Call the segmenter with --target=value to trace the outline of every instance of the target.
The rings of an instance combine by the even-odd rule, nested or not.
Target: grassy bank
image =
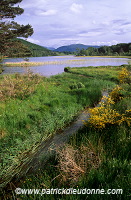
[[[107,66],[95,67],[91,67],[93,66],[86,68],[88,67],[82,67],[76,68],[78,67],[72,67],[74,68],[67,67],[67,72],[69,72],[75,74],[86,76],[89,78],[96,78],[100,79],[104,77],[104,80],[108,80],[118,83],[119,81],[118,77],[118,73],[119,73],[123,66],[123,65],[121,66]],[[128,68],[130,68],[130,65],[124,65]]]
[[[85,75],[82,67],[77,69],[77,73],[75,68],[69,69],[76,74],[66,73],[52,77],[48,79],[34,75],[16,75],[12,77],[5,77],[0,80],[6,89],[1,94],[2,100],[0,105],[1,111],[1,116],[0,120],[1,126],[1,141],[2,163],[1,175],[10,172],[16,166],[30,153],[35,149],[39,142],[47,138],[50,134],[63,127],[72,120],[75,115],[76,115],[85,107],[93,106],[101,97],[101,90],[110,90],[115,87],[119,80],[118,74],[121,70],[121,67],[113,68],[99,67],[100,71],[104,71],[98,76],[94,68],[85,68]],[[70,139],[70,143],[62,150],[58,152],[58,158],[53,158],[48,162],[48,166],[44,169],[40,169],[35,175],[36,176],[31,175],[24,180],[19,187],[24,188],[77,188],[102,188],[106,189],[113,188],[123,188],[125,191],[128,186],[129,161],[129,134],[130,130],[127,122],[126,121],[120,125],[108,124],[101,129],[98,129],[93,126],[88,125],[82,130]],[[112,105],[113,109],[117,109],[123,115],[127,110],[130,110],[130,95],[129,97],[130,90],[128,84],[124,84],[125,89],[124,98]],[[36,195],[21,195],[20,198],[25,199],[29,198],[34,199],[86,199],[85,195],[43,195],[43,197]],[[96,196],[92,195],[90,199],[102,199],[99,195]],[[12,84],[14,87],[14,91],[9,92],[12,87],[8,87]],[[113,199],[113,196],[109,195],[107,199]],[[83,72],[80,73],[80,68]],[[12,193],[15,196],[14,190]],[[105,200],[105,195],[102,196]]]

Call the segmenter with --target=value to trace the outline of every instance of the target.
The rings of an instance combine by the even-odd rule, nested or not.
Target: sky
[[[18,5],[25,10],[22,15],[16,17],[15,20],[19,23],[25,25],[29,23],[34,28],[34,34],[30,37],[27,40],[33,43],[38,44],[42,46],[51,47],[57,48],[61,46],[73,44],[99,45],[113,45],[119,43],[127,43],[131,42],[131,0],[60,0],[24,0]]]

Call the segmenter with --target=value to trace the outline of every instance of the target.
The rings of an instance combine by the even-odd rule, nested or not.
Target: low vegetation
[[[91,116],[88,122],[85,121],[85,128],[81,130],[72,137],[67,145],[57,151],[57,156],[48,161],[48,166],[44,169],[39,169],[35,176],[31,175],[27,176],[20,184],[20,188],[68,188],[72,187],[77,189],[80,188],[104,188],[105,190],[111,188],[123,188],[123,194],[113,195],[90,195],[90,199],[127,199],[129,194],[129,147],[130,141],[129,141],[131,117],[131,109],[130,70],[129,65],[127,68],[117,67],[98,67],[102,72],[101,76],[97,75],[94,68],[77,68],[69,69],[73,73],[65,73],[49,78],[49,79],[41,77],[29,73],[25,75],[15,75],[10,77],[7,82],[7,77],[2,77],[0,82],[5,84],[6,92],[2,93],[4,101],[1,101],[0,107],[1,109],[1,144],[2,162],[1,175],[11,173],[10,170],[15,168],[27,155],[32,152],[40,141],[46,139],[47,136],[60,128],[63,128],[83,107],[92,106],[101,98],[101,90],[105,89],[110,92],[109,97],[106,97],[106,101],[99,107],[90,109]],[[37,195],[29,195],[29,199],[85,199],[86,195],[45,195],[41,196]],[[20,80],[27,86],[27,79],[29,91],[20,97],[18,92],[23,86]],[[10,83],[10,79],[12,79],[14,91],[13,96],[7,95],[12,88],[9,87]],[[20,198],[27,199],[27,195],[20,195]],[[33,81],[33,90],[31,85],[29,81]],[[8,198],[3,191],[3,195]],[[13,196],[16,194],[12,191]]]
[[[3,71],[2,66],[0,64],[0,75]]]
[[[99,81],[96,79],[87,79],[87,77],[76,76],[75,74],[70,74],[66,73],[49,78],[42,77],[38,75],[35,75],[29,72],[29,73],[22,75],[19,74],[2,76],[0,78],[0,95],[1,99],[0,106],[0,127],[1,143],[1,177],[5,174],[11,173],[14,168],[21,163],[26,155],[31,154],[41,141],[46,139],[49,135],[54,134],[55,131],[61,129],[73,119],[84,107],[89,106],[93,106],[101,97],[101,89],[111,88],[115,84],[109,81]]]
[[[1,74],[3,70],[2,67],[3,65],[2,64],[3,56],[0,55],[0,74]]]

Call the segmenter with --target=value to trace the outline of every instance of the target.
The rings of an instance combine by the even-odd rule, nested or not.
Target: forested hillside
[[[10,44],[5,53],[5,56],[10,57],[36,57],[49,56],[53,56],[57,55],[57,53],[47,49],[47,48],[41,46],[36,44],[34,44],[25,40],[21,39],[15,39],[11,41]]]
[[[131,43],[120,43],[120,44],[109,46],[102,46],[98,48],[90,47],[87,49],[86,50],[84,49],[79,50],[76,54],[78,56],[85,56],[83,55],[88,56],[131,56]]]

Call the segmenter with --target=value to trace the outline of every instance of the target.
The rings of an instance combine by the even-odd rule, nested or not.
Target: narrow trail
[[[6,182],[2,184],[4,188],[9,182],[17,182],[28,174],[35,173],[38,169],[42,167],[43,168],[47,163],[50,157],[54,155],[56,151],[57,148],[61,147],[66,143],[68,142],[70,137],[80,129],[84,127],[84,121],[89,119],[90,115],[88,111],[83,111],[71,125],[64,129],[62,133],[57,133],[53,136],[52,136],[45,141],[42,142],[37,149],[37,150],[34,154],[29,157],[29,159],[20,166],[17,169],[12,175],[12,176],[7,178],[9,179],[5,181]],[[102,94],[102,98],[104,96],[108,96],[108,92],[106,91],[105,90]],[[103,100],[101,100],[96,106],[98,107]]]

